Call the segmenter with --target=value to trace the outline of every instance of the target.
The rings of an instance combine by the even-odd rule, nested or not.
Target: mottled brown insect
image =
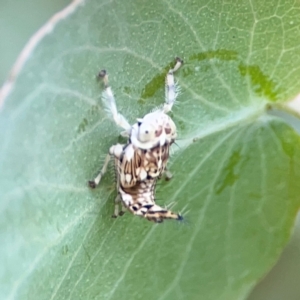
[[[117,186],[118,194],[115,200],[115,208],[113,218],[122,215],[126,208],[135,215],[143,217],[151,221],[159,223],[166,219],[171,219],[182,220],[182,216],[156,204],[155,199],[155,190],[156,182],[161,175],[165,173],[169,178],[171,174],[166,171],[166,167],[169,157],[169,153],[170,147],[177,137],[176,127],[173,121],[167,114],[171,109],[175,101],[178,94],[178,87],[175,83],[173,73],[180,68],[183,62],[180,58],[176,58],[176,66],[168,72],[166,78],[166,100],[164,106],[146,115],[142,118],[138,118],[136,123],[131,126],[122,114],[118,112],[113,94],[108,82],[106,71],[100,71],[99,76],[103,79],[105,86],[105,90],[103,94],[103,99],[108,109],[111,113],[116,124],[126,130],[121,134],[129,139],[127,144],[116,144],[111,147],[103,165],[102,169],[95,179],[89,182],[90,188],[95,188],[99,183],[106,170],[111,157],[114,157],[115,166],[117,175]],[[121,202],[122,208],[119,213],[119,206]]]

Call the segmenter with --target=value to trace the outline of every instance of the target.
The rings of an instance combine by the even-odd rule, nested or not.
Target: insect
[[[166,76],[166,97],[164,105],[154,111],[147,114],[142,118],[138,118],[136,123],[131,126],[124,116],[118,112],[112,89],[109,85],[107,73],[104,69],[99,73],[99,77],[103,80],[105,88],[103,95],[103,101],[112,115],[116,124],[125,130],[120,134],[128,138],[127,144],[118,144],[111,146],[107,155],[103,167],[95,179],[88,182],[91,188],[96,188],[99,184],[103,176],[112,157],[113,157],[117,176],[117,189],[118,193],[115,202],[115,207],[113,217],[124,214],[126,209],[135,215],[145,218],[150,221],[161,223],[165,219],[183,220],[182,216],[156,204],[155,199],[155,188],[157,180],[164,174],[168,177],[172,177],[166,168],[169,156],[170,147],[177,137],[176,126],[171,118],[166,114],[171,110],[179,91],[178,87],[175,83],[173,74],[180,68],[183,62],[180,58],[176,58],[176,63],[173,69],[169,70]]]

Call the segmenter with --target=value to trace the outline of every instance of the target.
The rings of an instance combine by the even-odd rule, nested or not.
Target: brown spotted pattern
[[[169,157],[169,152],[170,144],[165,144],[167,145],[155,147],[151,149],[145,150],[139,148],[135,148],[133,157],[131,160],[127,160],[123,154],[121,157],[116,158],[115,162],[117,167],[120,178],[120,186],[124,188],[134,187],[138,181],[143,181],[149,177],[154,178],[158,177],[162,174],[166,167],[167,162]],[[125,150],[128,145],[124,146],[124,151]]]
[[[150,221],[161,223],[165,219],[171,219],[182,220],[182,216],[160,206],[155,203],[155,192],[156,178],[151,178],[153,179],[148,179],[142,182],[138,182],[135,186],[128,188],[123,188],[119,187],[119,191],[122,199],[126,199],[125,195],[131,197],[131,201],[124,203],[126,201],[123,201],[124,204],[129,211],[134,214],[145,218]]]
[[[169,156],[170,143],[163,146],[158,146],[151,149],[145,150],[138,148],[134,149],[134,153],[133,157],[130,161],[125,159],[124,154],[119,157],[115,157],[115,161],[118,179],[118,187],[123,205],[132,213],[145,218],[150,221],[161,223],[165,219],[171,219],[182,220],[182,215],[171,212],[171,211],[156,204],[155,199],[155,188],[157,179],[161,176],[165,169]],[[124,146],[124,150],[127,148],[125,147],[131,144]]]

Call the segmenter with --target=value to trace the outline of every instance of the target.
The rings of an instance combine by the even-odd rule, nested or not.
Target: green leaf
[[[269,109],[284,103],[299,94],[300,63],[299,48],[300,4],[293,1],[233,1],[229,2],[185,1],[86,1],[84,6],[77,0],[37,35],[21,58],[9,82],[2,88],[2,109],[0,117],[0,158],[1,298],[6,299],[158,299],[244,299],[256,283],[275,263],[289,238],[300,202],[300,137],[282,120],[267,113]],[[172,210],[184,213],[184,223],[168,222],[156,225],[127,213],[118,219],[112,219],[115,184],[112,176],[106,176],[97,190],[90,191],[85,183],[97,173],[110,146],[119,141],[119,130],[108,117],[100,100],[102,87],[94,77],[101,68],[107,69],[120,111],[133,122],[164,101],[164,76],[176,55],[184,58],[185,64],[176,76],[183,90],[171,115],[179,130],[178,146],[170,160],[170,168],[175,176],[170,182],[160,181],[157,188],[157,202],[162,205],[173,204]]]

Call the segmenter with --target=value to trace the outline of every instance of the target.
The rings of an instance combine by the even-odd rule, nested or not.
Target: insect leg
[[[127,209],[123,202],[121,202],[121,211],[119,212],[119,216],[125,215],[123,214],[125,213]]]
[[[172,179],[173,175],[166,167],[158,177],[160,180],[164,175],[165,180],[168,181]]]
[[[122,154],[124,145],[119,144],[112,146],[110,149],[110,154],[115,156],[115,169],[117,177],[116,178],[116,188],[118,192],[118,194],[116,197],[114,202],[115,202],[114,214],[111,216],[114,218],[118,217],[116,216],[121,216],[125,213],[126,207],[125,207],[120,194],[119,195],[120,185],[120,158]],[[121,204],[121,211],[119,211],[119,208]]]
[[[124,129],[125,129],[125,131],[122,135],[129,136],[131,131],[131,126],[123,115],[118,112],[115,99],[111,88],[108,83],[108,76],[105,70],[102,70],[97,77],[102,78],[105,86],[105,89],[102,96],[103,96],[103,101],[109,113],[111,113],[116,124]]]
[[[103,175],[106,173],[107,167],[109,163],[111,156],[112,155],[108,154],[107,155],[105,159],[104,164],[100,172],[99,173],[95,178],[95,179],[88,182],[89,186],[94,189],[95,188],[98,186]]]
[[[115,203],[114,214],[112,216],[113,218],[117,218],[119,214],[119,208],[121,200],[121,198],[119,194],[118,194],[115,199],[114,202]]]
[[[165,169],[163,173],[164,173],[166,180],[168,181],[172,179],[173,175],[168,169]]]
[[[174,104],[179,93],[179,86],[175,83],[173,74],[180,68],[183,63],[183,60],[178,57],[176,57],[176,63],[173,69],[170,69],[166,76],[166,81],[165,98],[166,96],[165,103],[163,109],[165,113],[169,112],[172,108],[173,104]]]

